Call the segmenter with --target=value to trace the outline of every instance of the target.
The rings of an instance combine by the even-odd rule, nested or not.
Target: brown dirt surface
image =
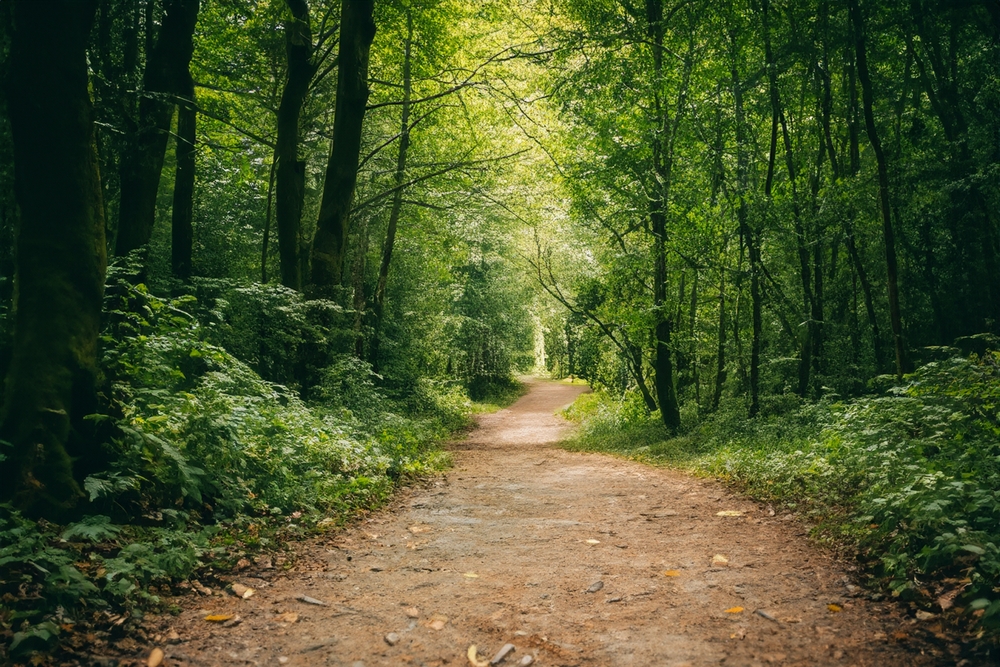
[[[515,665],[530,655],[539,666],[825,665],[888,666],[955,664],[946,651],[917,640],[917,621],[906,618],[898,605],[871,602],[851,583],[845,566],[809,543],[801,523],[727,491],[718,483],[603,455],[571,453],[556,447],[569,425],[554,414],[585,389],[579,386],[539,381],[512,407],[483,417],[468,438],[452,445],[456,466],[446,475],[400,493],[391,507],[344,530],[299,544],[293,570],[250,568],[232,579],[257,591],[246,600],[229,594],[181,597],[182,613],[149,620],[150,645],[135,649],[143,664],[152,647],[162,647],[167,665],[469,666],[468,647],[476,644],[481,660],[488,660],[507,642],[517,648],[502,664]],[[241,623],[227,627],[204,619],[211,614],[239,616]],[[303,595],[325,604],[302,602]]]

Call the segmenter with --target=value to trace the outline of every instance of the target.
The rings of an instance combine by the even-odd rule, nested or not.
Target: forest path
[[[938,664],[927,654],[891,638],[907,628],[896,607],[856,597],[842,566],[809,544],[801,524],[727,492],[719,483],[601,455],[572,453],[554,447],[569,425],[553,413],[585,390],[578,386],[536,380],[529,393],[509,408],[483,417],[468,438],[452,445],[456,467],[426,486],[402,491],[393,506],[342,532],[304,543],[292,572],[250,569],[234,579],[258,590],[246,601],[230,595],[194,598],[177,618],[163,617],[162,632],[178,632],[181,642],[166,647],[167,665],[331,665],[353,667],[383,665],[468,665],[467,648],[474,643],[487,661],[508,641],[517,649],[503,664],[514,665],[530,654],[538,665],[853,665],[890,666]],[[239,614],[243,623],[227,628],[204,620],[205,614]],[[297,599],[304,595],[328,604],[320,607]],[[716,555],[726,556],[728,565],[712,564]],[[718,516],[726,510],[742,512],[742,516]]]

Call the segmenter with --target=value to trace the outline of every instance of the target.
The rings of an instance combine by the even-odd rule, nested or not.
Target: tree
[[[14,338],[11,364],[5,381],[0,436],[12,446],[0,470],[2,495],[30,514],[54,518],[66,515],[83,495],[74,474],[74,457],[81,468],[93,463],[96,455],[74,435],[95,405],[94,388],[106,261],[102,196],[89,91],[86,48],[96,3],[70,0],[40,3],[32,0],[14,2],[15,26],[12,51],[13,69],[9,100],[14,148],[16,197],[21,213],[17,250]]]
[[[120,164],[121,197],[119,207],[119,222],[115,248],[117,255],[124,255],[149,243],[155,219],[157,194],[177,96],[191,95],[187,86],[190,76],[188,68],[193,52],[193,36],[201,0],[163,0],[163,16],[161,25],[154,38],[149,14],[147,14],[147,54],[137,118],[127,120],[126,132],[128,139]]]
[[[287,64],[286,77],[277,113],[276,166],[276,220],[278,233],[281,279],[282,285],[300,291],[303,286],[303,269],[300,251],[302,243],[301,221],[305,192],[305,162],[299,158],[299,123],[302,107],[317,68],[312,59],[313,44],[308,5],[305,0],[286,0],[289,13],[285,22],[285,37]]]
[[[350,213],[357,181],[363,124],[369,92],[368,81],[369,52],[377,29],[373,19],[374,0],[344,0],[342,7],[338,64],[338,82],[332,143],[311,257],[310,291],[315,294],[329,295],[341,282]]]

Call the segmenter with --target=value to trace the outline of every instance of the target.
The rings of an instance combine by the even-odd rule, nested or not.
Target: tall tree
[[[373,331],[369,355],[370,362],[377,369],[383,315],[386,291],[398,224],[402,209],[407,156],[410,143],[410,120],[412,85],[412,66],[413,20],[412,11],[408,9],[406,13],[407,31],[404,44],[403,79],[403,93],[401,110],[400,135],[394,179],[395,190],[393,197],[376,287],[374,294],[372,315]]]
[[[363,123],[369,94],[368,79],[369,54],[376,30],[373,18],[374,0],[343,0],[340,29],[338,81],[332,144],[311,256],[310,292],[330,295],[333,288],[340,285],[352,203],[357,182]]]
[[[194,86],[190,73],[186,71],[185,91],[178,103],[178,112],[176,146],[176,167],[172,209],[171,258],[172,270],[175,277],[186,279],[191,276],[193,251],[193,214],[197,145],[197,111]]]
[[[848,8],[853,31],[857,71],[862,90],[862,103],[866,130],[877,162],[879,196],[886,267],[890,320],[893,335],[896,361],[896,374],[900,377],[909,369],[904,346],[899,298],[898,271],[894,232],[891,217],[888,168],[884,151],[882,147],[874,117],[874,93],[869,71],[864,28],[864,22],[857,0],[848,0]]]
[[[163,0],[163,16],[159,30],[153,31],[153,1],[148,0],[146,22],[146,62],[137,118],[126,122],[128,139],[120,161],[121,192],[118,230],[115,248],[117,255],[124,255],[149,243],[155,219],[156,200],[176,99],[187,94],[188,68],[193,52],[193,35],[201,0]]]
[[[0,436],[13,446],[0,466],[0,493],[28,513],[51,518],[66,514],[83,495],[73,473],[73,459],[93,460],[93,453],[73,439],[73,431],[94,408],[97,351],[106,263],[102,195],[88,85],[87,44],[96,2],[77,0],[15,0],[15,29],[12,51],[13,69],[9,100],[14,148],[16,197],[21,213],[17,244],[16,289],[12,361],[5,381],[3,409],[0,413]]]
[[[276,219],[278,234],[281,282],[287,287],[298,290],[303,288],[303,268],[300,250],[302,243],[301,221],[305,192],[305,162],[299,158],[299,123],[302,107],[317,68],[312,58],[313,46],[308,4],[305,0],[285,0],[289,11],[285,24],[285,41],[287,61],[286,77],[277,114],[276,164]]]

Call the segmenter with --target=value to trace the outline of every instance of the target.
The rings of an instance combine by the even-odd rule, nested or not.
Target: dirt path
[[[161,619],[161,647],[172,630],[180,636],[166,650],[166,665],[450,665],[468,665],[467,648],[475,643],[486,661],[507,641],[517,649],[503,664],[514,665],[530,654],[538,665],[853,665],[890,666],[943,664],[902,639],[909,627],[893,608],[857,597],[842,567],[808,544],[802,526],[730,494],[715,483],[604,456],[570,453],[553,447],[568,425],[553,414],[583,390],[579,387],[538,381],[513,407],[485,417],[468,439],[454,445],[456,468],[427,487],[404,492],[394,507],[351,529],[306,545],[294,571],[250,570],[235,579],[259,590],[246,601],[232,596],[191,597],[180,616]],[[232,628],[205,622],[205,614],[237,614],[244,620]],[[296,599],[303,594],[329,604],[320,607]],[[742,516],[718,516],[719,511],[742,512]]]

